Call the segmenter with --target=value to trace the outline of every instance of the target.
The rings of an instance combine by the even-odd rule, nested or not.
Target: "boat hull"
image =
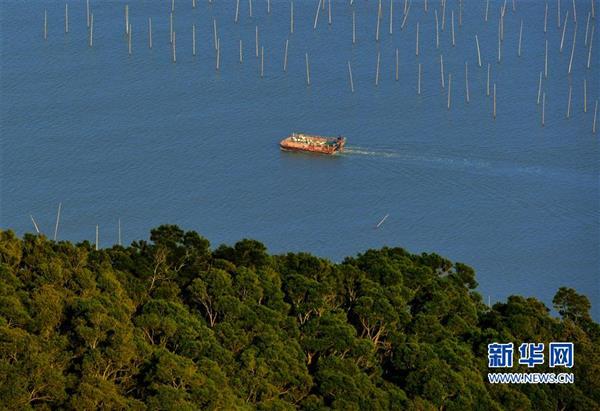
[[[298,133],[294,133],[280,142],[280,148],[284,151],[291,151],[306,152],[329,155],[333,155],[343,151],[345,144],[345,138],[341,137],[324,137]]]

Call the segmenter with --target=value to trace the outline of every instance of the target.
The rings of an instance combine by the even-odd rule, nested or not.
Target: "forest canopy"
[[[0,231],[0,406],[8,409],[263,410],[467,410],[600,410],[600,326],[591,319],[589,299],[570,288],[558,289],[553,303],[556,316],[538,299],[513,296],[488,308],[478,293],[474,269],[433,254],[412,254],[401,248],[370,250],[337,264],[304,252],[271,256],[262,243],[247,239],[212,249],[208,240],[195,232],[167,224],[151,231],[150,241],[137,241],[128,246],[97,250],[89,243],[56,242],[29,233],[19,238],[11,231]],[[494,342],[548,342],[571,341],[575,347],[574,384],[488,384],[487,344]],[[527,367],[516,364],[512,371],[528,372]],[[554,371],[545,365],[534,368],[536,372]]]

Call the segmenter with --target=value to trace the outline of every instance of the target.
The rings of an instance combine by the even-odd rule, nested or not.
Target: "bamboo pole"
[[[469,87],[468,72],[468,63],[469,62],[465,61],[465,79],[466,97],[466,102],[469,103],[470,101]]]
[[[594,114],[593,121],[592,131],[595,135],[596,131],[596,125],[598,106],[598,99],[596,99],[595,104]]]
[[[393,0],[390,0],[390,6],[389,25],[389,34],[392,35],[393,33]]]
[[[34,230],[35,229],[37,234],[38,234],[39,236],[40,232],[39,228],[33,216],[31,214],[30,216],[31,220],[34,226]]]
[[[172,45],[173,41],[173,34],[174,30],[173,23],[173,15],[172,11],[169,15],[169,26],[170,42]]]
[[[95,234],[95,251],[98,251],[99,249],[99,227],[100,226],[96,225]]]
[[[348,63],[349,79],[351,88],[351,92],[354,93],[354,86],[352,72],[350,61],[348,61]]]
[[[377,17],[376,30],[376,41],[379,41],[380,25],[381,18],[382,14],[381,5],[381,0],[379,0],[378,7]]]
[[[196,27],[194,23],[192,26],[192,48],[193,56],[196,56]]]
[[[352,44],[355,44],[356,42],[356,35],[355,18],[355,12],[353,9],[352,16]]]
[[[293,34],[294,32],[294,3],[295,2],[291,1],[290,6],[290,33]]]
[[[584,95],[583,110],[585,114],[587,111],[587,80],[588,79],[584,78],[583,87],[583,97]]]
[[[239,41],[239,63],[242,64],[243,62],[243,43],[241,39]]]
[[[568,71],[568,74],[571,74],[572,70],[572,66],[574,55],[575,47],[576,43],[577,25],[575,24],[574,28],[574,32],[572,46]]]
[[[173,34],[172,51],[172,62],[175,63],[176,63],[176,33],[174,30]]]
[[[90,15],[89,40],[89,46],[90,48],[93,47],[93,43],[94,25],[94,16],[92,12]]]
[[[455,47],[455,39],[454,22],[454,10],[452,10],[451,13],[451,33],[452,43],[452,47]]]
[[[213,39],[214,49],[217,50],[217,43],[218,39],[217,32],[217,23],[215,18],[213,18]]]
[[[381,225],[385,222],[389,215],[390,214],[386,214],[380,221],[376,226],[376,228],[380,228]]]
[[[572,89],[572,88],[571,84],[569,87],[568,100],[567,110],[566,117],[568,119],[570,118],[571,108]]]
[[[148,21],[148,41],[149,49],[152,49],[153,46],[152,41],[152,20],[149,16]]]
[[[216,62],[216,71],[219,71],[220,69],[220,58],[221,54],[220,43],[220,38],[217,39],[217,43]]]
[[[234,22],[237,24],[239,20],[239,14],[240,0],[237,0],[236,2],[236,6]]]
[[[260,77],[263,78],[264,76],[264,46],[261,46],[261,58],[260,73]]]
[[[560,28],[561,24],[561,9],[560,0],[557,0],[557,28]]]
[[[522,41],[523,23],[523,19],[521,19],[519,35],[518,50],[518,56],[521,57],[521,47]]]
[[[442,1],[442,7],[441,26],[441,31],[444,32],[445,30],[445,26],[446,4],[446,0]]]
[[[491,65],[492,64],[488,63],[487,68],[487,75],[486,92],[486,96],[490,96],[490,77]]]
[[[68,7],[68,3],[65,3],[65,33],[68,33],[69,31],[69,20]],[[588,19],[588,24],[589,22],[589,17]],[[587,32],[586,34],[586,39],[587,37]]]
[[[544,25],[544,33],[547,33],[547,27],[548,9],[548,4],[546,0],[545,7]]]
[[[548,41],[546,38],[545,43],[545,56],[544,69],[545,77],[547,80],[548,74]]]
[[[478,61],[478,66],[481,67],[482,65],[481,59],[480,48],[478,37],[477,33],[476,35],[475,33],[475,38],[477,51]]]
[[[119,217],[118,222],[118,245],[121,246],[122,246],[121,226],[121,220]]]
[[[379,83],[379,79],[380,61],[380,52],[377,53],[377,57],[376,72],[375,84],[377,87]]]
[[[486,3],[485,14],[485,18],[484,19],[486,23],[488,21],[489,7],[489,0],[487,0]]]
[[[399,79],[399,50],[397,47],[395,50],[395,80],[398,81]]]
[[[422,65],[420,62],[418,65],[418,83],[417,92],[419,96],[421,93],[421,69]]]
[[[577,18],[576,7],[575,0],[572,0],[573,16],[573,21],[576,25],[577,23]]]
[[[131,55],[132,53],[132,27],[130,23],[128,31],[128,54]]]
[[[90,9],[89,0],[86,0],[86,27],[89,28],[90,24]]]
[[[331,0],[328,0],[328,25],[331,25],[332,23],[332,19],[331,4]]]
[[[253,17],[253,13],[252,0],[249,0],[249,16],[252,17]]]
[[[584,45],[587,46],[588,41],[589,25],[591,16],[591,12],[588,12],[586,24],[585,36]]]
[[[497,112],[496,97],[496,84],[494,81],[493,86],[493,118],[495,121]]]
[[[440,63],[441,85],[443,90],[445,87],[445,76],[444,71],[443,56],[444,55],[440,54]]]
[[[537,103],[538,105],[540,104],[540,100],[542,91],[542,72],[540,71],[538,87]]]
[[[60,219],[62,204],[60,201],[58,207],[56,220],[54,234],[53,240],[56,241],[57,241],[57,237]]]
[[[542,122],[542,126],[545,126],[545,108],[546,94],[544,90],[542,98],[542,116],[541,120]]]
[[[416,29],[416,47],[415,51],[417,58],[419,55],[419,50],[420,52],[419,45],[419,22],[417,22]]]
[[[310,86],[310,77],[309,60],[308,53],[305,53],[306,70],[306,74],[307,86]]]
[[[591,63],[592,47],[594,34],[595,24],[592,28],[591,32],[589,45],[588,50],[588,56],[587,65],[587,69],[590,69]]]
[[[450,110],[451,106],[451,79],[452,81],[451,73],[449,73],[448,76],[448,86],[447,105],[447,109]]]
[[[44,40],[47,40],[47,10],[44,10],[44,27],[43,34]]]
[[[436,37],[436,49],[439,49],[439,23],[437,9],[434,10],[435,15],[435,19]]]
[[[127,3],[125,6],[125,35],[128,35],[129,25],[129,7]]]
[[[289,39],[286,39],[285,46],[284,56],[284,60],[283,71],[286,72],[287,72],[287,67],[288,53],[288,49]]]
[[[313,30],[316,30],[317,25],[318,21],[318,19],[321,7],[322,0],[319,0],[318,6],[316,12],[314,21]]]
[[[568,9],[565,14],[564,22],[563,24],[563,28],[560,45],[560,50],[559,48],[560,53],[562,53],[565,35],[568,19],[569,11]]]

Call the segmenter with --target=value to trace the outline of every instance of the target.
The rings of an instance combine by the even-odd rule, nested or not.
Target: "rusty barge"
[[[292,134],[280,142],[280,148],[285,151],[301,151],[332,155],[337,153],[343,151],[346,140],[343,136],[333,137],[329,137],[314,135],[303,133],[292,133]]]

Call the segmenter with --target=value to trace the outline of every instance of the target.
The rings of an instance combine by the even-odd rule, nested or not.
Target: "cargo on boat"
[[[280,142],[280,149],[288,151],[304,151],[331,155],[343,151],[346,140],[343,136],[335,137],[329,137],[306,134],[307,133],[292,133],[292,134]]]

